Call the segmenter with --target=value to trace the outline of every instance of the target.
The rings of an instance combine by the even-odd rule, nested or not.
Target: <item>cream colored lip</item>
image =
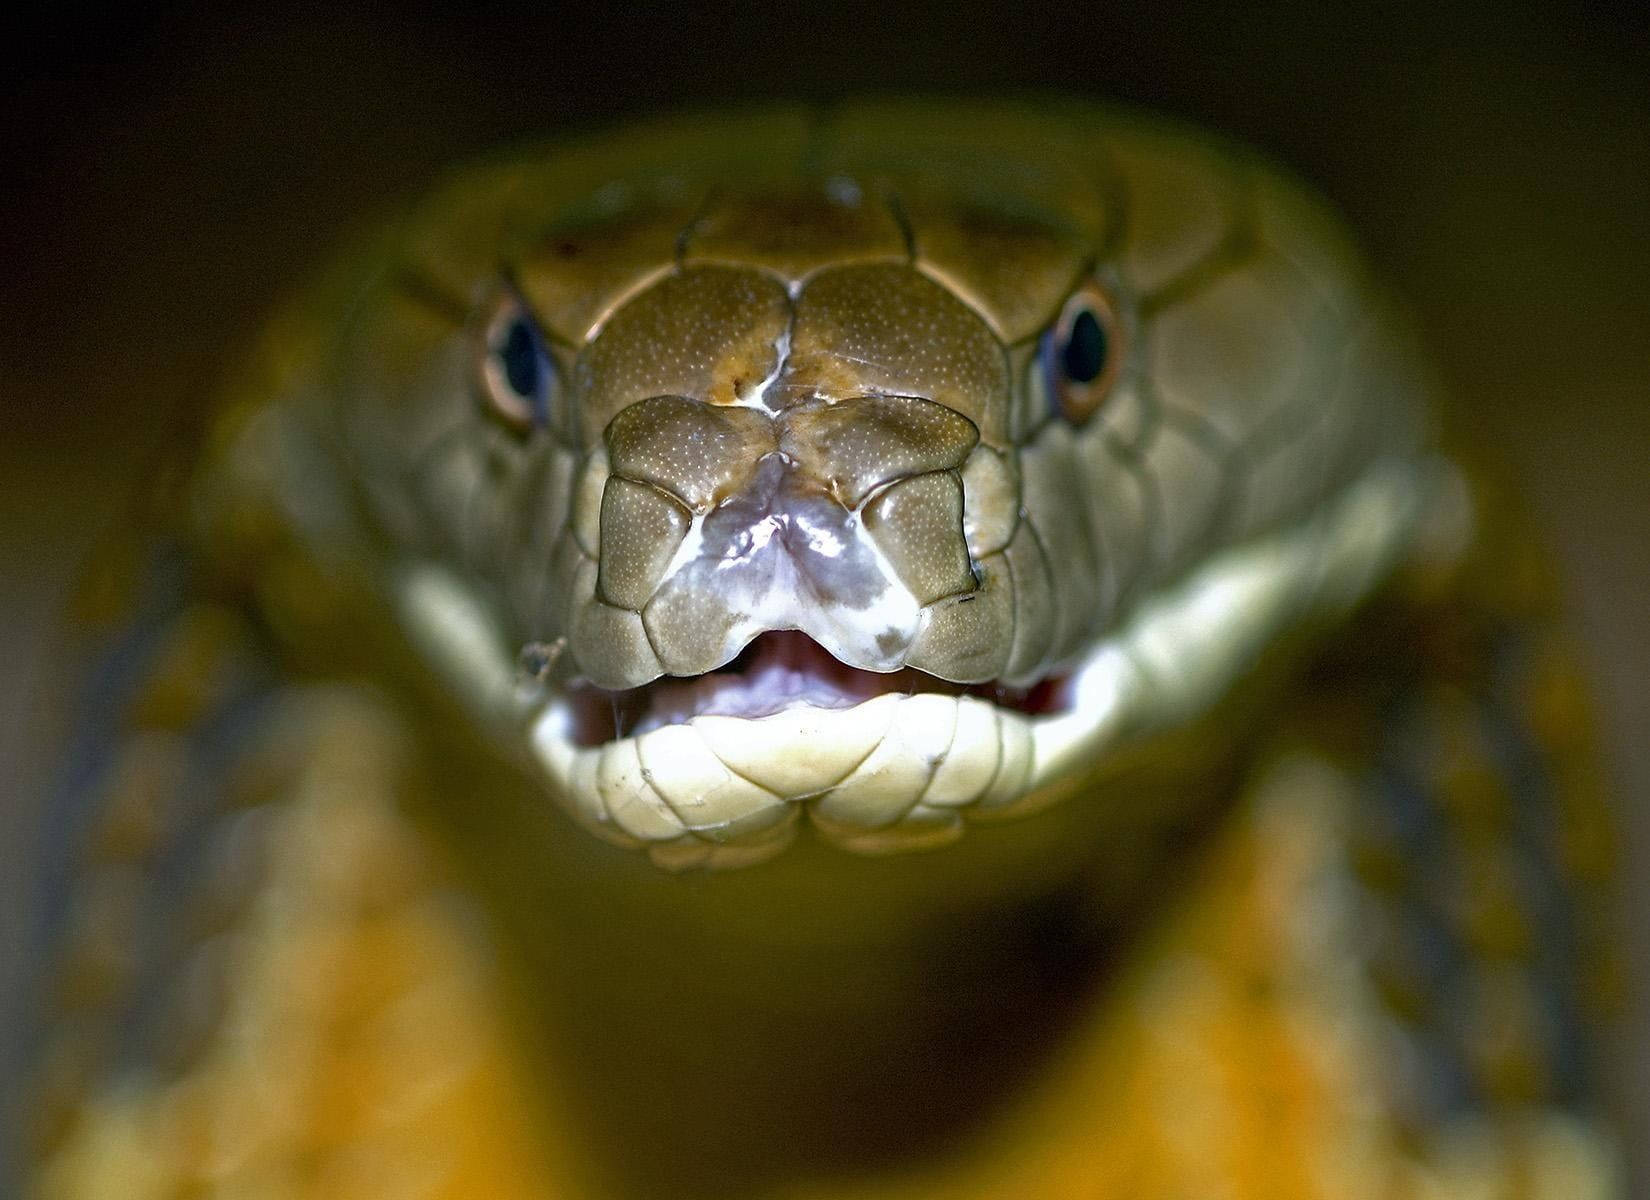
[[[1027,716],[973,696],[886,694],[840,710],[801,704],[761,718],[703,716],[585,749],[572,743],[565,701],[528,704],[527,739],[554,797],[582,824],[610,841],[641,848],[664,867],[733,866],[759,861],[783,850],[804,817],[827,838],[850,850],[871,853],[936,845],[960,836],[967,820],[1017,815],[1046,802],[1047,785],[1082,765],[1102,763],[1109,751],[1134,738],[1170,727],[1208,708],[1278,634],[1309,613],[1328,613],[1357,601],[1389,564],[1448,469],[1435,462],[1380,464],[1319,515],[1293,529],[1225,551],[1186,580],[1150,601],[1127,625],[1095,648],[1072,676],[1073,703],[1058,716]]]

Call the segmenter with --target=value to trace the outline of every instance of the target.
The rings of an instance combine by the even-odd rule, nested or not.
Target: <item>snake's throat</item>
[[[609,690],[582,683],[572,684],[568,693],[573,742],[583,749],[703,716],[760,719],[800,705],[829,710],[847,709],[882,695],[971,695],[1027,716],[1061,712],[1070,701],[1066,675],[1054,675],[1026,688],[992,683],[966,685],[954,683],[911,667],[892,672],[869,672],[844,663],[799,630],[764,632],[731,662],[715,671],[687,678],[665,677],[635,689]]]

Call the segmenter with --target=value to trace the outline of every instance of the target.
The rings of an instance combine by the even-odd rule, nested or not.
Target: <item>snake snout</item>
[[[980,585],[964,534],[964,494],[960,468],[979,440],[974,423],[943,405],[916,397],[870,397],[803,403],[775,416],[759,409],[710,405],[691,398],[670,396],[641,401],[616,415],[606,433],[610,469],[601,508],[597,595],[600,602],[639,613],[665,674],[697,676],[727,663],[751,639],[768,630],[800,629],[848,665],[871,671],[897,671],[920,647],[929,607],[973,594]]]

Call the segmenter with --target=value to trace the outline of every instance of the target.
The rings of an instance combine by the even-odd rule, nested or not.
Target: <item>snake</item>
[[[145,564],[150,608],[210,607],[256,649],[227,656],[260,697],[340,679],[409,726],[437,764],[418,811],[487,918],[520,936],[558,897],[652,947],[646,971],[704,954],[715,921],[741,930],[722,985],[748,1004],[705,1019],[729,1060],[754,992],[784,1013],[876,988],[874,964],[930,962],[947,917],[1001,927],[1014,904],[1082,894],[1106,930],[1176,927],[1163,894],[1209,887],[1174,871],[1214,829],[1262,848],[1305,838],[1371,806],[1344,774],[1316,789],[1343,807],[1292,809],[1264,839],[1229,782],[1339,634],[1417,662],[1418,627],[1385,618],[1396,581],[1447,577],[1486,543],[1480,485],[1445,448],[1442,392],[1411,323],[1324,201],[1255,151],[1145,115],[1076,103],[874,102],[669,117],[477,163],[398,215],[274,322],[217,407],[183,486],[161,586]],[[1464,1195],[1473,1170],[1547,1179],[1529,1195],[1616,1195],[1615,1155],[1582,1094],[1527,1094],[1518,1131],[1476,1157],[1459,1147],[1416,1194]],[[64,1179],[124,1142],[85,1140],[99,1110],[84,1084],[40,1176]],[[543,954],[504,934],[530,980],[569,966],[574,933]],[[976,1163],[983,1194],[1087,1195],[1090,1182],[1009,1186]],[[1235,1176],[1202,1195],[1363,1195],[1348,1185],[1233,1191]],[[355,729],[370,764],[378,728],[331,709],[318,729]],[[224,702],[214,693],[186,704],[195,730]],[[685,1108],[710,1108],[714,1085],[685,1083]],[[1479,1120],[1493,1105],[1413,1105]],[[723,1163],[704,1194],[741,1195]],[[840,1045],[815,1070],[844,1071]],[[930,1179],[910,1195],[954,1195]],[[312,757],[328,734],[297,736]]]

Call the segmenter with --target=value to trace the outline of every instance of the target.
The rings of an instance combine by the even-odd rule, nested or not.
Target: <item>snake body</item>
[[[840,1108],[841,1030],[869,1012],[902,1029],[935,1004],[915,983],[947,923],[1018,930],[966,959],[1001,972],[1047,938],[1010,917],[1023,904],[1077,896],[1110,947],[1157,914],[1190,832],[1233,828],[1234,845],[1271,846],[1232,794],[1303,659],[1405,560],[1437,575],[1461,560],[1474,518],[1462,476],[1436,449],[1433,384],[1410,331],[1320,201],[1250,152],[1142,117],[1081,107],[885,103],[668,121],[476,166],[415,208],[280,323],[223,410],[191,489],[181,591],[256,617],[254,661],[285,661],[287,673],[374,677],[427,750],[430,782],[390,806],[430,826],[533,989],[568,990],[590,1044],[656,1049],[630,999],[711,995],[687,1069],[649,1080],[676,1136],[756,1105],[810,1008],[819,1014],[811,1093]],[[1340,829],[1360,807],[1355,784],[1296,771],[1319,801],[1268,801],[1297,829]],[[1578,1125],[1572,1152],[1532,1153],[1557,1179],[1607,1195],[1611,1160]],[[1047,1006],[1020,995],[980,1003],[993,1037]],[[1077,1194],[1045,1181],[1036,1193],[974,1167],[983,1194]],[[1123,1131],[1132,1120],[1093,1093],[1066,1101]],[[680,1194],[734,1194],[725,1164]],[[634,969],[600,963],[626,937],[640,944]],[[580,961],[604,979],[586,996],[567,977]],[[746,1156],[778,1178],[785,1146]],[[315,732],[284,735],[324,759]],[[1089,1004],[1135,1012],[1103,988]],[[280,693],[255,670],[236,686]],[[1365,1194],[1319,1179],[1315,1195]],[[750,1005],[795,1017],[766,1025]]]

